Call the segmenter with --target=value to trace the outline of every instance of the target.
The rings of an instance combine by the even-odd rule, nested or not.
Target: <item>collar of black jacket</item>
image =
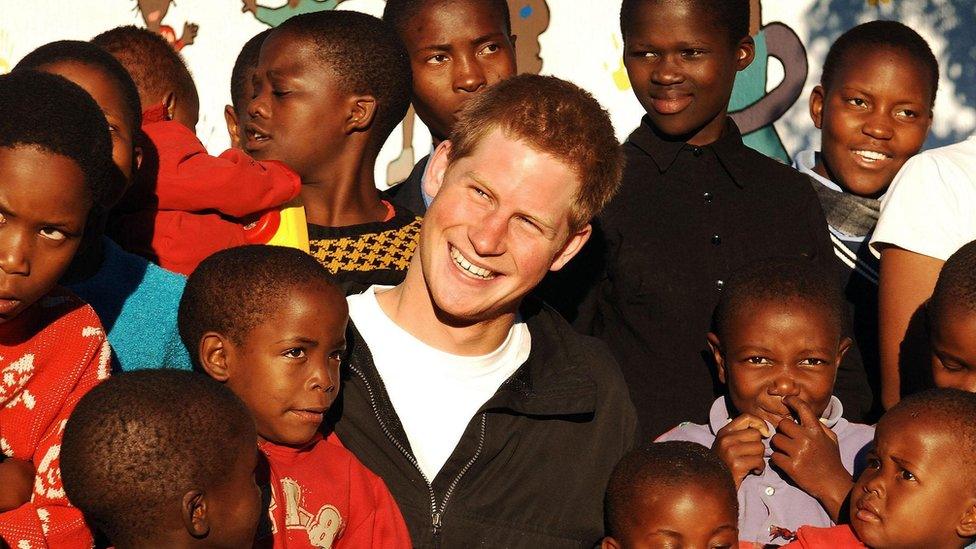
[[[725,126],[719,140],[699,148],[712,149],[725,170],[737,186],[743,187],[749,179],[749,168],[754,159],[747,158],[751,151],[743,144],[739,129],[731,117],[727,117]],[[667,173],[673,165],[679,153],[684,149],[693,149],[697,147],[682,141],[667,140],[660,135],[651,124],[649,117],[645,115],[642,119],[640,126],[626,140],[637,147],[652,159],[662,174]]]

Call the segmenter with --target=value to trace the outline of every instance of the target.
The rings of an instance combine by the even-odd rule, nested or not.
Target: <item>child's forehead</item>
[[[433,40],[442,40],[445,33],[462,35],[470,30],[456,26],[458,22],[477,20],[482,23],[489,23],[493,30],[503,33],[509,32],[504,15],[499,8],[500,2],[484,0],[435,0],[428,2],[424,2],[415,13],[411,14],[401,27],[402,39],[410,46],[417,46],[419,42],[425,42]]]

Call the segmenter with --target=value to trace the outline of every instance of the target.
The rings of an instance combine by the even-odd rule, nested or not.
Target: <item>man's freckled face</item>
[[[324,415],[339,393],[339,366],[345,351],[345,331],[349,316],[346,301],[338,290],[324,281],[294,287],[264,322],[251,329],[240,344],[229,341],[227,355],[229,376],[226,384],[243,401],[254,417],[259,437],[277,444],[300,446],[309,442],[318,431]]]
[[[450,0],[430,3],[407,22],[401,37],[410,55],[413,78],[413,104],[417,113],[430,130],[436,142],[447,138],[456,120],[456,114],[469,98],[501,80],[514,75],[516,71],[514,46],[501,16],[490,8],[489,2],[481,0]]]
[[[351,97],[341,89],[341,80],[328,65],[316,55],[313,45],[291,34],[276,31],[269,36],[262,46],[258,67],[252,80],[254,95],[247,108],[250,119],[246,126],[247,139],[243,148],[257,160],[279,160],[287,164],[305,180],[312,180],[323,166],[327,166],[342,149],[346,116],[344,107]]]
[[[733,317],[720,343],[722,352],[720,374],[727,386],[730,398],[738,413],[748,413],[775,425],[792,414],[782,400],[788,396],[796,396],[809,404],[815,414],[821,415],[830,401],[838,366],[843,355],[843,345],[840,329],[823,309],[804,302],[761,301],[750,305],[747,312],[741,312]]]
[[[690,2],[669,3],[667,10],[649,1],[637,8],[635,20],[629,24],[624,46],[624,61],[633,90],[655,128],[669,137],[684,140],[694,145],[706,145],[718,139],[724,128],[727,108],[736,74],[751,62],[754,48],[749,41],[733,44],[727,32],[716,27],[712,15],[702,12]]]
[[[875,197],[885,192],[902,165],[922,147],[931,124],[932,87],[925,67],[899,50],[883,48],[869,51],[849,51],[842,60],[828,88],[818,87],[811,98],[811,116],[817,128],[821,129],[821,151],[814,170],[855,195]]]
[[[976,313],[963,306],[954,307],[950,305],[936,318],[930,318],[930,331],[931,363],[933,378],[936,386],[942,388],[953,388],[976,393]]]
[[[961,450],[957,434],[949,431],[943,422],[921,415],[916,417],[895,411],[887,413],[876,428],[875,446],[866,459],[867,465],[851,492],[850,523],[860,539],[869,547],[884,548],[893,547],[920,548],[963,547],[967,543],[955,533],[957,526],[973,501],[970,469],[972,465]]]
[[[635,505],[635,516],[617,541],[625,549],[663,549],[673,547],[735,548],[738,536],[737,517],[735,511],[736,502],[732,501],[726,495],[698,485],[682,485],[661,488],[654,494],[643,493]]]

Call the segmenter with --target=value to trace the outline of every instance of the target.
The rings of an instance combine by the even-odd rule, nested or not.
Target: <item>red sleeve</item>
[[[93,539],[80,511],[68,502],[61,480],[59,461],[60,444],[64,427],[68,417],[81,397],[108,375],[110,350],[103,331],[95,320],[95,326],[86,325],[80,328],[82,339],[87,347],[77,380],[66,396],[53,420],[48,425],[38,442],[31,460],[37,472],[31,501],[11,511],[0,513],[0,537],[12,547],[86,549],[92,547]],[[73,354],[69,348],[64,354]],[[70,342],[65,341],[66,347],[70,347]],[[38,402],[44,397],[40,394]]]
[[[384,482],[357,462],[357,467],[352,467],[350,484],[351,496],[350,507],[367,507],[368,513],[351,514],[351,519],[336,546],[337,549],[362,547],[374,547],[411,549],[412,545],[410,536],[400,511]]]
[[[189,211],[215,210],[232,217],[242,217],[281,205],[295,198],[300,193],[301,183],[298,175],[282,163],[275,161],[258,162],[240,150],[231,149],[216,157],[211,156],[192,132],[177,122],[164,121],[145,125],[143,129],[155,145],[159,160],[159,165],[155,187],[155,196],[158,202],[153,209]]]

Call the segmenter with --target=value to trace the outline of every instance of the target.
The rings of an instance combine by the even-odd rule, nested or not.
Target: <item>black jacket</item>
[[[715,397],[723,393],[706,340],[714,308],[729,274],[764,257],[802,256],[810,258],[818,268],[835,270],[835,261],[820,203],[806,176],[745,146],[734,123],[730,119],[721,138],[703,148],[664,140],[655,133],[646,118],[623,146],[627,163],[619,193],[600,216],[593,243],[605,246],[604,262],[590,260],[607,267],[576,323],[582,330],[606,341],[624,372],[644,435],[656,436],[684,421],[707,424],[707,413]],[[860,419],[870,402],[870,392],[863,368],[850,353],[838,372],[834,394],[841,398],[847,419]]]
[[[577,334],[555,311],[536,302],[523,304],[522,314],[532,338],[530,357],[473,416],[455,450],[430,485],[419,470],[406,436],[366,346],[354,326],[350,329],[353,348],[348,366],[344,370],[339,417],[335,429],[343,444],[385,481],[401,509],[416,547],[470,548],[475,547],[590,548],[603,536],[603,497],[608,477],[618,459],[635,444],[636,416],[620,371],[605,345],[594,339]]]
[[[425,170],[430,157],[428,155],[417,162],[410,174],[404,181],[391,187],[384,192],[385,196],[395,203],[400,205],[421,216],[426,213],[427,207],[424,201],[421,186]]]

